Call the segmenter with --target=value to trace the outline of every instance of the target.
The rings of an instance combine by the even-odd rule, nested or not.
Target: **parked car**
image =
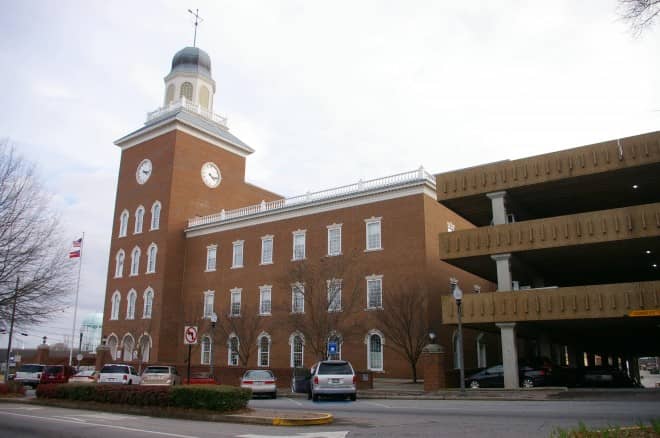
[[[140,377],[134,367],[126,364],[107,364],[100,370],[98,383],[109,383],[126,384],[128,385],[140,383]]]
[[[586,387],[636,387],[639,385],[623,372],[615,368],[598,366],[588,367],[578,369],[578,385]]]
[[[93,370],[82,370],[75,374],[69,379],[69,383],[96,383],[97,379],[98,379],[98,375],[97,371]]]
[[[184,379],[186,384],[218,384],[219,382],[212,376],[207,372],[197,372],[195,373],[191,373],[190,379]]]
[[[311,373],[309,368],[303,367],[297,367],[293,369],[291,381],[291,393],[303,393],[308,394],[310,391],[311,377]]]
[[[325,360],[317,363],[311,368],[311,382],[308,397],[317,402],[320,395],[330,395],[347,396],[354,402],[357,396],[357,376],[350,362],[343,360]]]
[[[26,364],[21,366],[17,372],[14,380],[28,386],[36,387],[40,381],[45,365],[41,364]]]
[[[277,396],[276,383],[276,379],[272,371],[268,370],[247,370],[241,378],[240,386],[243,388],[251,389],[254,394],[265,394],[270,395],[274,400]]]
[[[75,375],[75,370],[71,366],[65,365],[50,365],[45,367],[40,379],[40,384],[63,383],[67,383],[71,376]]]
[[[150,385],[171,386],[181,384],[181,378],[177,371],[176,367],[164,365],[153,365],[151,366],[147,366],[143,372],[141,378],[141,385]]]
[[[502,363],[482,370],[465,378],[466,387],[473,388],[504,387],[504,372]],[[547,386],[551,381],[551,369],[542,366],[536,367],[526,364],[519,364],[519,380],[520,386],[527,388],[542,386]]]

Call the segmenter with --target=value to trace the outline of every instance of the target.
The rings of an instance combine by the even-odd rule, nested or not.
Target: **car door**
[[[488,387],[504,387],[503,369],[503,365],[496,365],[485,370],[486,374],[484,378],[484,384],[481,386]]]

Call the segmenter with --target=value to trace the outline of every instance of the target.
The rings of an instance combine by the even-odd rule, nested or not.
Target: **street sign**
[[[336,354],[337,352],[337,343],[335,342],[329,342],[328,345],[328,354]]]
[[[198,330],[197,326],[185,326],[184,331],[184,344],[189,345],[197,344],[197,336]]]

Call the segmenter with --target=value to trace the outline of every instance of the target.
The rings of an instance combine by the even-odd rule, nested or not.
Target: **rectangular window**
[[[306,230],[299,230],[294,232],[293,233],[293,260],[300,260],[305,259],[305,246]]]
[[[328,256],[335,256],[341,254],[341,224],[334,224],[327,227],[328,229]]]
[[[242,290],[238,288],[236,289],[232,289],[231,292],[230,312],[230,316],[240,316],[241,312],[241,294]]]
[[[371,309],[378,308],[382,308],[382,275],[378,276],[374,275],[367,278],[367,308]]]
[[[243,267],[243,255],[244,241],[241,240],[233,242],[233,251],[232,264],[232,268],[239,268]]]
[[[374,250],[378,250],[382,249],[381,236],[381,218],[375,218],[374,217],[365,220],[366,226],[366,251]]]
[[[273,235],[262,236],[261,263],[262,265],[267,264],[273,264]]]
[[[328,307],[328,312],[334,312],[341,311],[341,303],[342,285],[342,281],[339,279],[327,280]]]
[[[272,287],[269,285],[259,286],[260,292],[260,296],[259,315],[271,315],[271,299]]]
[[[292,313],[304,313],[304,286],[301,284],[297,284],[292,286]]]
[[[206,271],[215,271],[216,269],[217,246],[218,245],[208,245],[207,248]]]
[[[204,293],[203,312],[203,317],[206,318],[210,318],[214,312],[214,291],[205,291]]]

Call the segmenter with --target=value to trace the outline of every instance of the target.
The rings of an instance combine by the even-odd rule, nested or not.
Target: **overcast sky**
[[[85,250],[82,269],[79,316],[102,310],[120,151],[112,142],[142,125],[147,111],[155,110],[163,101],[163,77],[169,72],[172,55],[193,41],[193,19],[185,10],[199,8],[204,21],[198,29],[198,46],[210,54],[217,87],[214,111],[228,117],[231,131],[257,151],[248,159],[247,180],[281,194],[290,196],[423,167],[434,173],[490,162],[523,157],[660,129],[659,26],[635,39],[617,16],[616,1],[340,1],[16,1],[2,0],[0,51],[1,67],[0,137],[8,137],[28,159],[35,161],[60,213],[66,235],[72,240],[85,233]],[[72,312],[64,312],[42,327],[25,327],[25,345],[35,345],[44,333],[52,344],[71,334]]]

